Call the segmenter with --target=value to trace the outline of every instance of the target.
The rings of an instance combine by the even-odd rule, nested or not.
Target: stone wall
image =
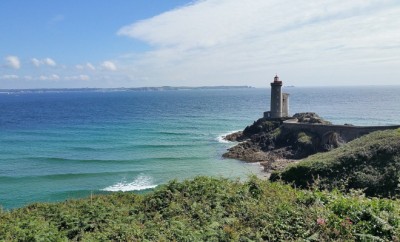
[[[329,141],[334,135],[338,138],[343,142],[348,142],[362,136],[375,131],[400,128],[400,125],[390,126],[362,126],[340,125],[329,125],[313,124],[301,123],[283,122],[282,128],[295,131],[302,131],[300,130],[311,132],[318,135],[322,143],[322,144],[329,143]]]

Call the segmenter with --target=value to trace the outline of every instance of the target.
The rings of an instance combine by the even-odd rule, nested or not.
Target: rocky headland
[[[295,114],[290,120],[284,119],[277,119],[273,120],[269,119],[261,118],[254,122],[252,125],[248,126],[242,131],[227,135],[225,138],[226,140],[240,142],[235,146],[229,149],[222,157],[236,159],[248,162],[260,162],[264,167],[265,171],[280,169],[291,163],[315,153],[324,151],[339,146],[341,140],[332,140],[331,147],[322,146],[318,135],[312,132],[304,130],[300,130],[294,132],[283,127],[283,122],[293,122],[305,124],[313,124],[330,125],[331,123],[323,119],[313,112]]]

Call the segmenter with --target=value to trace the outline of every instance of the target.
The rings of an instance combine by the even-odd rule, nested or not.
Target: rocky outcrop
[[[323,119],[313,112],[307,112],[303,113],[297,113],[294,115],[293,116],[294,119],[297,119],[297,122],[300,123],[319,124],[328,125],[332,124],[332,123]]]
[[[241,142],[227,151],[222,157],[237,159],[249,162],[259,162],[264,166],[267,171],[281,168],[294,161],[308,156],[321,150],[319,146],[320,141],[316,135],[308,131],[300,131],[295,132],[283,128],[283,120],[272,120],[261,118],[253,123],[252,125],[248,126],[241,132],[234,133],[224,138],[230,141],[237,141]],[[330,124],[330,122],[324,120],[314,113],[302,113],[293,115],[298,121],[303,123],[324,124]]]
[[[233,142],[240,142],[246,139],[243,135],[243,131],[239,131],[231,134],[229,134],[223,137],[225,140]]]

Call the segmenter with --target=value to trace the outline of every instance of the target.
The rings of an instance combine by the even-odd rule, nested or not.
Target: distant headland
[[[186,86],[161,86],[159,87],[132,87],[128,88],[124,87],[114,88],[48,88],[26,89],[0,89],[0,93],[23,92],[76,92],[89,91],[87,92],[94,91],[92,92],[100,91],[104,91],[102,92],[109,91],[166,91],[189,90],[204,90],[235,89],[249,89],[255,87],[247,86],[200,86],[196,87]]]

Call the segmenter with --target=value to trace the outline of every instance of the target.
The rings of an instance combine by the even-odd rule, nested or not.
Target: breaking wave
[[[137,191],[155,188],[158,185],[153,184],[152,182],[152,178],[148,176],[143,175],[139,175],[134,181],[130,182],[123,181],[108,187],[107,187],[101,190],[105,191],[109,191],[114,192],[120,191],[124,192],[129,191]]]
[[[234,130],[236,131],[231,131],[227,133],[222,134],[217,137],[216,140],[217,141],[220,143],[232,143],[232,142],[225,139],[225,138],[227,135],[241,131],[242,130]]]

